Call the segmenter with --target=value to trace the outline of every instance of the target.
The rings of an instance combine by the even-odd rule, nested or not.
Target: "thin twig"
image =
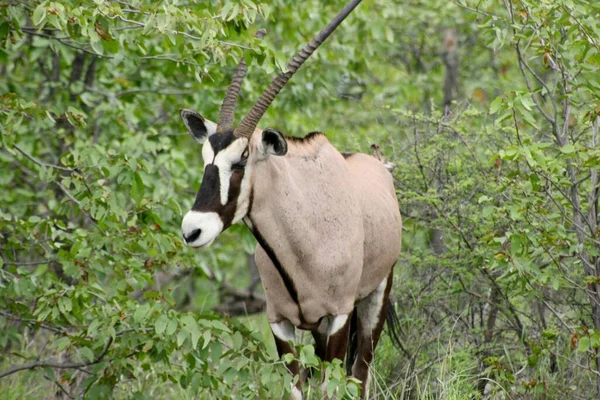
[[[37,265],[50,263],[56,260],[52,259],[50,260],[40,260],[24,262],[14,261],[4,261],[4,264],[7,265],[28,266],[32,266]]]
[[[10,320],[22,322],[34,325],[47,330],[65,335],[69,333],[65,330],[51,326],[45,323],[32,319],[20,317],[16,315],[0,310],[0,315]]]
[[[23,155],[33,162],[39,166],[47,167],[56,169],[68,172],[77,172],[77,170],[75,169],[64,167],[57,165],[47,163],[39,160],[34,157],[30,154],[25,151],[19,146],[16,143],[12,146]]]
[[[65,369],[78,368],[98,364],[104,358],[113,342],[113,338],[109,336],[109,338],[100,354],[91,361],[85,362],[65,362],[63,363],[53,360],[36,361],[13,367],[4,371],[0,371],[0,379],[20,371],[42,367],[47,367],[61,369]]]

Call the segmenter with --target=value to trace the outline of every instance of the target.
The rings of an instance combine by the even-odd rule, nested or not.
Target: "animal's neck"
[[[248,215],[246,219],[254,221],[261,226],[277,226],[284,227],[288,224],[294,224],[297,218],[310,218],[310,214],[303,217],[302,212],[310,212],[310,190],[319,186],[319,182],[327,180],[326,176],[331,163],[331,157],[335,158],[337,152],[323,134],[315,133],[301,139],[288,139],[288,153],[284,156],[271,156],[253,165],[251,176],[252,195]]]

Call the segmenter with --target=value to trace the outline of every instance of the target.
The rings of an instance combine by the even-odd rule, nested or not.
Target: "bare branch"
[[[79,368],[98,364],[104,358],[113,342],[113,338],[110,336],[102,351],[92,361],[82,362],[60,362],[53,360],[35,361],[10,368],[4,371],[0,371],[0,379],[20,371],[38,368],[41,367],[47,367],[61,369],[66,369]]]
[[[37,159],[30,154],[25,151],[19,146],[16,143],[12,146],[23,155],[33,162],[39,166],[47,167],[56,169],[68,172],[77,172],[77,170],[76,169],[68,168],[57,165],[51,164],[44,162],[41,161]]]
[[[44,260],[28,261],[18,262],[20,261],[4,261],[4,264],[7,265],[28,266],[32,266],[37,265],[50,263],[54,261],[56,261],[52,259],[48,260]]]
[[[57,333],[65,335],[69,333],[66,330],[54,327],[47,324],[33,319],[25,318],[15,315],[5,311],[0,310],[0,315],[10,320],[22,322],[30,324],[34,326],[38,327]]]

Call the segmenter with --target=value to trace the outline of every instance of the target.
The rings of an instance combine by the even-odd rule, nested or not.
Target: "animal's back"
[[[347,157],[346,162],[349,168],[354,186],[361,205],[365,237],[364,250],[364,261],[358,296],[359,300],[373,291],[387,276],[390,270],[400,255],[402,223],[397,199],[393,182],[393,178],[382,162],[366,154],[356,153]]]

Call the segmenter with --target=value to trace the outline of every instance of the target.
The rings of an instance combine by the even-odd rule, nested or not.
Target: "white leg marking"
[[[295,341],[295,328],[289,320],[284,320],[277,323],[272,323],[270,324],[273,334],[278,338],[286,342],[291,341]]]
[[[331,318],[329,323],[328,332],[328,336],[331,336],[337,332],[342,328],[344,327],[348,318],[348,314],[344,315],[339,315]]]
[[[379,321],[379,316],[383,303],[384,295],[387,284],[388,278],[385,278],[380,284],[372,293],[360,302],[359,302],[357,306],[358,318],[360,318],[364,330],[370,334],[376,327]]]
[[[292,386],[291,395],[292,399],[295,400],[303,400],[303,396],[301,392],[296,386]]]
[[[329,323],[329,317],[325,317],[321,319],[321,321],[318,326],[317,328],[317,332],[321,334],[327,334]]]

